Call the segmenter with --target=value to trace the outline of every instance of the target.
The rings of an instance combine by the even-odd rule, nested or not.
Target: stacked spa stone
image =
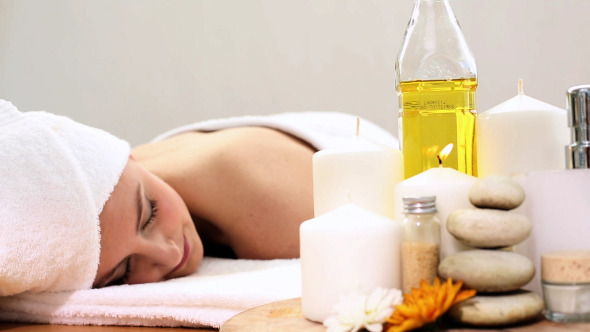
[[[478,326],[499,326],[524,322],[538,316],[544,308],[543,299],[537,294],[520,289],[534,277],[535,269],[530,259],[506,249],[525,240],[531,234],[532,224],[526,217],[511,210],[515,209],[524,201],[525,195],[521,186],[512,178],[501,176],[488,176],[477,181],[470,191],[469,196],[471,203],[477,208],[457,210],[450,215],[446,223],[448,231],[456,238],[474,249],[456,253],[443,259],[438,270],[440,277],[464,281],[464,287],[477,290],[477,295],[452,307],[448,314],[455,321]]]

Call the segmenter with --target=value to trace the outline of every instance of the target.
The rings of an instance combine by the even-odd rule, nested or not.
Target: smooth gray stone
[[[513,209],[521,205],[525,198],[525,192],[521,185],[515,180],[507,176],[491,175],[477,180],[476,182],[470,190],[469,195],[470,202],[477,207],[484,208],[490,208],[507,210]]]
[[[528,218],[521,214],[509,211],[489,209],[461,209],[453,212],[448,218],[446,224],[447,229],[456,239],[469,246],[477,248],[498,248],[516,245],[526,239],[530,234],[532,230],[532,224]]]
[[[529,321],[539,316],[544,308],[544,303],[542,298],[538,295],[534,293],[526,291],[518,291],[513,293],[498,295],[479,295],[461,302],[451,307],[447,315],[455,321],[476,326],[499,326],[522,323]]]
[[[450,277],[454,280],[462,280],[466,288],[474,289],[478,292],[492,293],[514,291],[526,285],[533,277],[535,272],[535,268],[532,262],[527,258],[519,254],[511,252],[498,250],[486,250],[477,249],[459,252],[444,258],[439,265],[438,270],[439,276],[445,279]]]

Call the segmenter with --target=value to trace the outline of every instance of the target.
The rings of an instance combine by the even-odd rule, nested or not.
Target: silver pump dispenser
[[[571,144],[566,147],[566,168],[570,169],[581,168],[590,168],[590,85],[580,85],[569,88],[567,92],[567,109],[568,125],[571,129]]]

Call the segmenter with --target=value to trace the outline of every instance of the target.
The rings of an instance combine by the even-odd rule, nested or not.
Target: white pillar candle
[[[440,167],[427,170],[400,183],[395,188],[395,204],[396,208],[395,215],[395,220],[403,220],[404,216],[403,209],[403,197],[429,196],[432,195],[436,196],[437,217],[441,224],[441,259],[449,255],[459,251],[468,249],[470,248],[457,240],[446,230],[446,222],[449,215],[456,210],[473,207],[469,200],[469,191],[475,183],[477,179],[470,175],[465,174],[454,169]]]
[[[519,81],[519,95],[478,115],[476,128],[477,162],[478,176],[497,175],[505,175],[509,176],[530,171],[560,169],[565,168],[564,157],[564,147],[569,144],[570,131],[567,124],[567,115],[565,110],[524,95],[522,88],[522,81]]]
[[[526,199],[518,212],[525,214],[533,224],[532,233],[527,240],[516,246],[515,250],[533,260],[537,272],[526,288],[541,294],[540,271],[541,264],[540,259],[541,255],[555,251],[589,249],[590,223],[590,205],[588,201],[590,194],[590,169],[571,169],[567,170],[531,172],[517,178],[525,190]]]
[[[314,154],[313,161],[314,216],[319,216],[347,203],[353,203],[380,215],[390,218],[394,217],[394,188],[397,183],[403,180],[403,157],[399,150],[368,143],[344,149],[325,149]]]
[[[321,322],[330,315],[333,307],[342,295],[354,292],[368,293],[377,287],[388,288],[401,288],[400,253],[400,246],[402,233],[401,224],[395,220],[381,216],[352,204],[346,204],[330,212],[302,223],[300,227],[300,254],[302,274],[302,313],[310,320]]]

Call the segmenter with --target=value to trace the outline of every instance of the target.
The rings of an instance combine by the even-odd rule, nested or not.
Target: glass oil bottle
[[[453,151],[446,159],[443,166],[453,168],[470,175],[477,175],[475,152],[475,134],[477,73],[475,61],[468,47],[448,0],[416,0],[412,16],[407,27],[402,45],[396,60],[396,87],[400,108],[398,121],[401,147],[404,157],[405,179],[430,168],[439,166],[438,153],[450,143],[455,147]]]

